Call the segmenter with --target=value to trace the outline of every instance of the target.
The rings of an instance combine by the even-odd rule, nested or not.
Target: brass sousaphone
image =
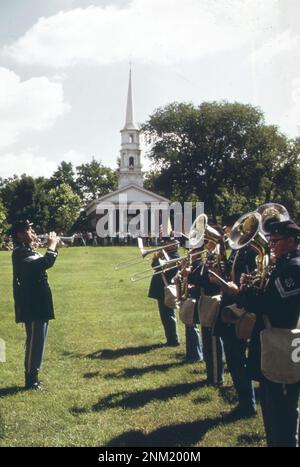
[[[261,231],[267,236],[270,232],[270,225],[274,222],[281,222],[285,221],[290,220],[290,216],[286,208],[280,204],[274,203],[267,203],[257,208],[256,212],[258,212],[261,216]]]

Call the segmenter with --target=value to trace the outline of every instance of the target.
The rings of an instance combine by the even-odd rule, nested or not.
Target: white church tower
[[[126,117],[125,125],[121,132],[121,139],[120,162],[118,188],[120,189],[128,185],[133,184],[140,187],[143,187],[143,176],[141,163],[140,132],[134,121],[133,97],[132,88],[131,71],[130,69],[129,78],[129,82],[127,102]]]

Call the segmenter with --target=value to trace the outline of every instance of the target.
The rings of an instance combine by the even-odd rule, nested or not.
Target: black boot
[[[34,389],[42,391],[47,391],[47,388],[42,385],[38,378],[38,371],[34,371],[29,373],[25,372],[25,388],[28,389]]]

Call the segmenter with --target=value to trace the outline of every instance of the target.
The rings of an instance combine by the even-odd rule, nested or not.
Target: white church
[[[95,229],[97,222],[102,216],[96,212],[99,205],[103,208],[114,205],[117,211],[116,230],[118,231],[119,220],[118,211],[120,204],[120,200],[126,199],[128,204],[134,203],[135,208],[139,210],[139,204],[142,210],[146,205],[148,209],[149,219],[148,223],[149,227],[149,233],[151,227],[150,208],[152,203],[169,203],[168,199],[143,188],[143,175],[141,162],[140,131],[137,126],[134,119],[133,95],[132,88],[131,71],[130,69],[125,125],[121,132],[120,164],[118,182],[118,190],[117,190],[90,202],[85,210],[87,214],[91,227]],[[135,215],[127,214],[128,222]]]

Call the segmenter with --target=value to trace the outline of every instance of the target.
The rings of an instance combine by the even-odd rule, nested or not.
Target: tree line
[[[290,139],[286,136],[274,125],[266,125],[262,111],[250,105],[224,102],[205,102],[198,106],[192,104],[175,102],[156,110],[143,125],[143,130],[150,145],[148,156],[155,166],[146,176],[146,186],[159,193],[173,200],[184,201],[204,201],[205,210],[215,223],[224,215],[239,212],[246,213],[267,202],[276,202],[284,204],[294,218],[299,222],[300,192],[300,138]]]
[[[72,230],[80,230],[87,227],[84,208],[89,201],[116,189],[117,185],[117,172],[93,159],[92,161],[74,168],[71,162],[62,162],[50,178],[41,177],[35,178],[25,174],[20,176],[15,175],[6,179],[0,179],[0,235],[5,233],[18,218],[31,219],[39,232],[59,231],[68,232]]]
[[[300,138],[289,138],[273,125],[267,125],[262,111],[248,104],[222,102],[204,102],[198,106],[188,103],[172,103],[156,110],[141,127],[149,147],[147,156],[152,163],[151,168],[145,175],[145,187],[168,198],[172,201],[204,201],[205,211],[214,222],[219,222],[224,215],[239,212],[248,212],[267,202],[277,202],[285,205],[294,219],[300,222]],[[90,163],[83,164],[74,168],[72,163],[62,162],[50,178],[40,177],[36,178],[26,175],[0,179],[0,235],[19,217],[32,219],[39,231],[44,232],[54,230],[67,232],[87,228],[84,208],[90,200],[100,197],[117,188],[118,172],[93,159]]]

